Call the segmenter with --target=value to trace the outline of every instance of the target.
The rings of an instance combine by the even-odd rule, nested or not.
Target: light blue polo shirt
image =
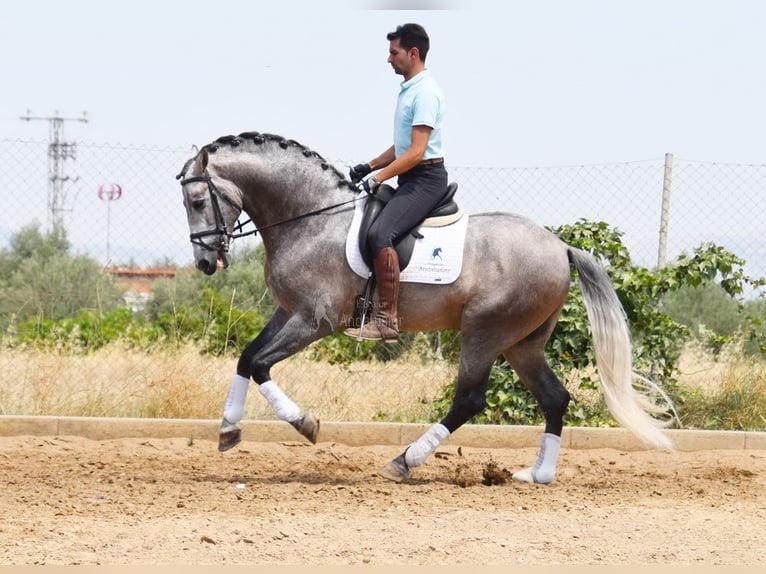
[[[442,141],[442,123],[444,114],[446,110],[446,103],[443,93],[427,69],[407,81],[401,83],[401,90],[398,96],[394,120],[394,136],[395,156],[399,157],[411,146],[412,126],[425,125],[432,129],[426,150],[422,159],[444,158],[444,153]]]

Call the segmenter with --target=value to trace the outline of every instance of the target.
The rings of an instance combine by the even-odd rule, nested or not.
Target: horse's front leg
[[[250,367],[247,358],[251,357],[269,341],[283,328],[289,317],[288,313],[283,308],[278,308],[261,331],[254,340],[250,342],[240,357],[236,373],[232,379],[229,391],[224,404],[223,418],[219,433],[219,450],[223,452],[236,446],[241,440],[241,430],[238,424],[243,417],[245,404],[250,384]]]
[[[319,426],[319,422],[313,414],[304,412],[288,397],[271,377],[270,370],[274,364],[298,352],[312,342],[331,333],[333,329],[325,323],[317,324],[301,313],[289,314],[280,307],[258,336],[246,348],[240,357],[224,406],[224,415],[221,425],[219,437],[219,450],[224,451],[236,446],[241,440],[241,430],[238,424],[242,418],[251,376],[259,386],[259,390],[269,403],[278,418],[289,423],[312,443],[316,442]]]

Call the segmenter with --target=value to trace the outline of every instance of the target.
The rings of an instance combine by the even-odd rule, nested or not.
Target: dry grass
[[[734,347],[725,347],[717,358],[709,352],[696,345],[688,345],[680,359],[678,380],[682,385],[698,389],[702,392],[707,393],[716,391],[720,386],[725,376],[725,372],[731,364],[741,363],[742,351]]]
[[[133,417],[200,418],[219,418],[237,360],[201,356],[195,348],[184,348],[175,352],[162,351],[142,352],[113,346],[85,355],[60,354],[35,350],[3,350],[0,356],[0,414]],[[424,421],[429,419],[430,404],[455,374],[454,368],[442,362],[423,363],[415,360],[401,360],[384,364],[358,363],[345,368],[309,360],[299,355],[273,367],[272,374],[281,387],[304,409],[313,411],[324,420],[351,421]],[[246,407],[246,419],[273,419],[274,415],[253,385]]]
[[[682,375],[678,378],[686,390],[684,401],[679,410],[684,427],[735,430],[766,430],[766,362],[753,358],[745,359],[736,345],[722,353],[717,359],[698,351],[690,350],[685,354],[682,363]]]
[[[201,356],[196,348],[188,347],[172,352],[163,349],[151,352],[130,350],[114,345],[89,354],[68,354],[29,349],[3,350],[0,354],[0,414],[78,416],[192,418],[218,419],[222,413],[222,406],[237,359]],[[271,375],[303,409],[315,412],[322,420],[427,422],[433,419],[432,404],[455,375],[456,368],[443,362],[402,359],[380,364],[361,362],[342,367],[309,360],[305,355],[298,355],[274,367]],[[729,428],[766,429],[766,366],[763,362],[745,361],[734,349],[717,358],[691,347],[681,361],[680,384],[687,390],[684,403],[678,406],[683,426],[694,428]],[[272,420],[275,416],[253,385],[244,412],[247,419]],[[574,379],[569,389],[582,403],[602,401],[600,392],[578,389]]]

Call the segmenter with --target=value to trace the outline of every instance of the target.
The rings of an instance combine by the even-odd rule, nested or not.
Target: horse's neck
[[[353,213],[354,191],[340,186],[337,176],[321,168],[313,158],[287,158],[283,155],[278,155],[273,158],[252,156],[239,165],[228,165],[227,176],[241,190],[244,209],[261,233],[267,252],[277,253],[295,243],[306,247],[320,240],[334,240],[341,235],[338,230],[343,230],[343,238],[350,224]],[[349,204],[333,209],[327,209],[347,202]]]

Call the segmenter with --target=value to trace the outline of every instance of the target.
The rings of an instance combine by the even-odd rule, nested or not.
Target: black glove
[[[356,184],[372,171],[371,166],[367,163],[362,163],[350,168],[349,175],[352,183]]]
[[[365,191],[369,195],[375,195],[381,183],[374,177],[376,176],[372,176],[367,179],[361,182],[358,189]]]

